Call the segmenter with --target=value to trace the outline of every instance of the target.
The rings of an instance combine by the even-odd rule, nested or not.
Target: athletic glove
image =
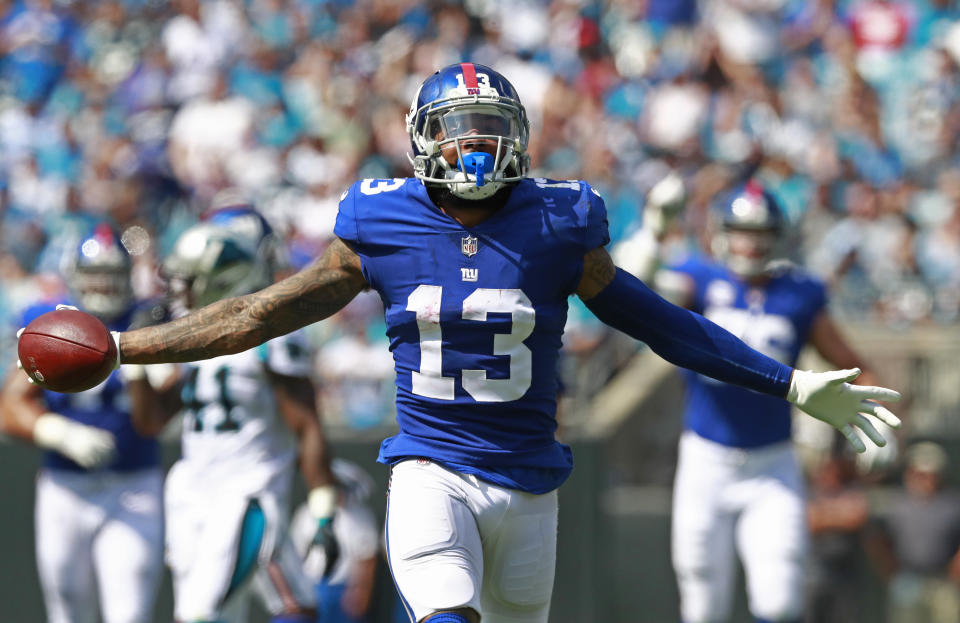
[[[33,439],[38,446],[58,452],[86,469],[94,469],[110,463],[116,455],[116,443],[113,435],[105,430],[75,422],[57,413],[45,413],[36,420],[33,429]]]
[[[325,561],[323,577],[327,578],[332,572],[340,556],[340,547],[333,530],[333,521],[337,503],[337,490],[332,484],[313,488],[308,495],[307,504],[311,514],[318,524],[313,540],[313,545],[323,549],[325,556]]]
[[[858,427],[868,439],[881,448],[886,444],[886,439],[873,425],[864,414],[872,415],[893,428],[898,428],[901,422],[893,413],[875,401],[897,402],[901,397],[900,393],[887,388],[871,386],[859,386],[850,384],[862,372],[858,368],[825,372],[818,372],[794,370],[786,399],[808,414],[831,425],[840,431],[857,452],[863,453],[867,446],[854,430]]]
[[[657,238],[661,237],[675,218],[683,211],[686,200],[686,193],[683,181],[678,173],[671,171],[651,188],[647,195],[643,211],[643,228],[650,230]]]

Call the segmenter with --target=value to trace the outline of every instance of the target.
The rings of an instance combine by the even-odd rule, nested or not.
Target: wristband
[[[334,512],[336,504],[337,493],[336,488],[332,485],[325,485],[314,488],[309,492],[307,500],[308,507],[312,516],[317,519],[329,518]]]
[[[120,334],[120,331],[111,331],[110,333],[115,343],[117,354],[115,365],[115,369],[121,365]]]

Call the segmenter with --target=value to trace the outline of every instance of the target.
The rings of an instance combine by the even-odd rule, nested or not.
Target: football
[[[107,327],[96,317],[81,311],[69,309],[61,309],[43,314],[32,321],[21,333],[18,343],[18,356],[25,372],[40,386],[53,391],[69,393],[87,390],[103,382],[113,371],[117,357],[116,345]]]

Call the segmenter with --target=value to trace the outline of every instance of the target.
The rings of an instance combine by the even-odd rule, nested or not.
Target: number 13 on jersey
[[[498,289],[478,288],[462,301],[462,318],[466,320],[486,322],[488,313],[511,313],[511,330],[509,334],[493,333],[493,355],[509,357],[509,377],[501,379],[487,379],[487,371],[479,369],[462,369],[461,374],[463,389],[477,402],[500,402],[518,400],[529,389],[532,377],[532,353],[523,342],[533,332],[535,324],[535,311],[529,298],[519,289]],[[416,313],[420,348],[420,370],[412,373],[412,393],[426,397],[443,400],[453,400],[455,396],[455,377],[442,375],[442,328],[440,324],[440,314],[443,286],[419,285],[408,297],[406,310]]]

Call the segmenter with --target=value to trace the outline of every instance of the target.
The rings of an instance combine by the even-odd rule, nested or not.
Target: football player
[[[604,200],[585,182],[527,178],[529,121],[513,86],[492,68],[467,62],[446,66],[422,82],[407,117],[414,178],[358,180],[341,197],[333,242],[311,266],[261,291],[215,303],[167,325],[116,335],[122,363],[189,361],[239,352],[332,315],[367,287],[380,293],[396,369],[398,434],[382,442],[379,460],[392,466],[385,536],[392,573],[411,620],[438,623],[546,622],[554,577],[557,521],[557,490],[573,469],[570,448],[554,440],[558,357],[569,295],[578,294],[602,321],[648,343],[671,362],[790,401],[845,430],[862,445],[851,426],[862,426],[876,442],[883,443],[861,410],[895,423],[892,413],[863,399],[897,397],[893,390],[850,388],[856,370],[819,374],[795,370],[753,350],[713,323],[664,301],[633,276],[617,270],[603,246],[609,241]]]
[[[43,391],[20,374],[9,375],[0,398],[3,432],[29,441],[46,451],[36,490],[35,521],[37,563],[48,619],[52,623],[95,622],[98,608],[105,623],[143,623],[152,621],[155,599],[163,567],[162,475],[157,441],[137,434],[131,425],[128,383],[118,370],[98,386],[75,395]],[[113,330],[128,329],[143,308],[134,304],[130,278],[131,260],[113,229],[103,223],[81,239],[64,272],[72,298],[62,303],[73,304],[96,316]],[[55,307],[55,303],[31,306],[24,313],[24,324]]]
[[[317,623],[370,623],[369,611],[372,604],[377,566],[380,550],[380,531],[375,517],[369,506],[369,498],[375,488],[372,478],[356,464],[340,459],[333,459],[332,467],[340,493],[333,523],[339,554],[335,560],[331,560],[328,551],[322,547],[317,547],[314,538],[315,522],[307,505],[303,505],[296,511],[291,527],[292,538],[304,562],[305,570],[314,582],[318,605]]]
[[[153,399],[167,406],[158,419],[155,411],[134,411],[135,423],[144,434],[158,434],[173,414],[183,409],[181,456],[168,474],[165,493],[167,561],[173,576],[176,620],[186,623],[246,620],[248,578],[275,623],[314,621],[314,592],[287,530],[293,471],[297,458],[309,489],[308,505],[312,516],[314,540],[329,548],[334,547],[331,520],[337,499],[322,430],[317,416],[314,387],[309,379],[312,368],[311,349],[302,332],[293,332],[252,349],[183,366],[180,384],[167,384]],[[222,298],[248,293],[272,283],[277,247],[276,237],[261,214],[237,204],[219,209],[180,235],[161,269],[168,281],[175,316]],[[139,387],[151,395],[151,384]]]
[[[672,521],[672,557],[680,591],[682,618],[685,623],[723,622],[731,617],[736,555],[744,566],[750,610],[758,622],[800,622],[803,614],[804,567],[807,541],[803,478],[791,440],[791,421],[789,403],[686,370],[687,391],[684,424],[675,481]],[[672,297],[726,329],[757,350],[788,365],[794,366],[802,348],[810,343],[828,363],[841,368],[861,368],[860,382],[875,382],[874,376],[845,340],[827,312],[827,294],[824,284],[781,258],[787,222],[774,196],[754,180],[734,189],[720,202],[719,227],[712,244],[716,259],[694,254],[659,274],[656,283],[670,284]],[[655,214],[661,208],[655,192],[648,199]],[[665,231],[655,220],[650,232],[656,237]],[[636,262],[650,270],[656,262]]]

